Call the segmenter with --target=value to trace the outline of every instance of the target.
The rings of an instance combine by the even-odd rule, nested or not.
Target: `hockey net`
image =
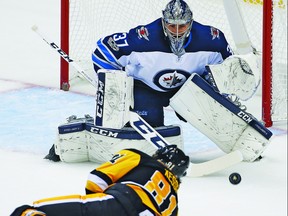
[[[225,33],[227,39],[235,53],[242,54],[252,50],[256,51],[259,56],[259,62],[262,63],[262,100],[263,120],[267,126],[271,126],[273,121],[287,120],[287,0],[265,0],[265,5],[263,0],[186,0],[193,12],[194,19],[199,22],[217,27]],[[80,65],[91,78],[95,76],[91,59],[91,55],[95,47],[96,41],[102,37],[115,32],[124,32],[136,26],[149,23],[155,19],[161,17],[161,13],[168,1],[146,0],[123,0],[119,1],[93,0],[61,0],[61,47],[65,52],[69,53],[70,57]],[[81,83],[85,82],[78,77],[74,69],[68,65],[63,59],[61,62],[61,71],[60,86],[62,89],[67,88],[68,84],[73,88]],[[239,16],[235,16],[236,12],[239,12]]]

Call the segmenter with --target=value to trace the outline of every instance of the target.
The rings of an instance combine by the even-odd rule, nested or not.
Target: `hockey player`
[[[149,24],[138,26],[126,32],[115,33],[100,39],[97,43],[97,47],[92,56],[95,72],[102,68],[112,70],[124,70],[128,76],[133,77],[134,81],[134,110],[153,127],[164,125],[164,120],[163,107],[169,106],[169,100],[181,87],[192,73],[196,73],[204,78],[208,78],[205,66],[209,64],[212,65],[220,63],[232,54],[230,47],[221,31],[215,27],[203,25],[193,19],[193,14],[186,2],[182,0],[171,0],[166,6],[163,12],[163,16]]]
[[[223,33],[215,27],[203,25],[193,20],[193,14],[186,2],[182,0],[171,0],[164,9],[162,17],[149,24],[136,27],[127,32],[115,33],[99,40],[92,56],[95,71],[97,75],[97,87],[96,110],[94,125],[84,119],[83,123],[77,119],[60,126],[57,139],[46,158],[56,161],[74,162],[89,161],[104,162],[117,150],[132,147],[149,154],[154,152],[153,146],[144,141],[139,145],[139,137],[133,135],[129,125],[131,108],[149,124],[157,130],[162,130],[162,136],[183,150],[183,141],[180,127],[173,125],[169,127],[164,124],[164,112],[163,108],[169,105],[180,119],[189,123],[209,138],[222,150],[226,153],[237,150],[241,151],[245,161],[251,162],[258,158],[267,146],[272,135],[262,124],[250,114],[245,112],[238,99],[247,100],[254,94],[260,82],[257,63],[254,54],[240,55],[234,55]]]
[[[172,145],[159,149],[152,157],[140,151],[133,149],[128,149],[122,150],[115,154],[111,160],[101,165],[89,174],[86,186],[86,196],[74,195],[57,197],[44,199],[34,202],[33,206],[25,205],[18,207],[10,216],[29,216],[27,215],[50,216],[58,215],[65,216],[94,216],[101,215],[134,216],[138,215],[153,216],[167,215],[176,216],[178,212],[178,204],[177,191],[179,187],[181,177],[184,176],[189,165],[189,157],[174,145]]]

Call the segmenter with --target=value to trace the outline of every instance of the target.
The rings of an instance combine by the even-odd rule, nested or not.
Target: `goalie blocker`
[[[97,72],[98,78],[97,93],[96,98],[96,102],[95,125],[98,126],[107,128],[122,129],[129,120],[129,113],[130,107],[133,107],[133,99],[132,95],[133,89],[133,78],[127,76],[125,72],[120,70],[109,70],[101,69]]]
[[[244,161],[252,162],[260,156],[266,148],[270,141],[269,141],[273,133],[263,126],[256,118],[242,110],[225,97],[214,90],[212,86],[205,81],[197,74],[192,74],[190,78],[185,83],[181,88],[170,100],[170,106],[186,120],[215,143],[222,150],[227,153],[237,150],[240,150],[243,155]]]
[[[54,145],[56,155],[60,156],[61,161],[66,162],[81,162],[90,161],[100,163],[110,160],[115,152],[119,151],[126,148],[134,148],[142,151],[150,155],[155,154],[156,148],[143,138],[140,134],[130,127],[119,129],[115,129],[100,127],[93,124],[94,119],[86,114],[85,118],[76,118],[76,116],[72,116],[68,119],[67,123],[63,124],[58,127],[58,133],[56,141]],[[174,125],[155,128],[166,140],[174,144],[177,144],[178,148],[183,149],[183,140],[180,126]]]

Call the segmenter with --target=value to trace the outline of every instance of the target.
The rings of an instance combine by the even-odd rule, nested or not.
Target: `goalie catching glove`
[[[244,55],[235,55],[231,56],[224,60],[221,64],[215,65],[207,65],[206,68],[208,72],[208,80],[220,93],[236,95],[236,96],[245,101],[252,97],[255,93],[260,83],[260,72],[258,63],[256,55],[252,53]]]

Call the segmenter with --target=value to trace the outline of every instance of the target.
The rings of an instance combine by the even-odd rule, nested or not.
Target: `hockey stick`
[[[186,176],[193,177],[198,177],[211,174],[225,169],[236,164],[241,162],[243,159],[242,153],[237,150],[225,155],[215,159],[205,162],[196,164],[191,162]],[[151,144],[158,148],[162,148],[170,144],[152,127],[142,118],[136,113],[130,110],[130,122],[131,126]]]
[[[96,87],[95,81],[83,70],[82,69],[78,64],[74,62],[74,60],[69,57],[69,55],[64,52],[58,45],[53,42],[51,42],[47,41],[43,35],[39,32],[39,28],[35,25],[30,28],[36,33],[49,45],[65,60],[72,66],[76,69],[77,73],[90,83],[92,85],[95,87]]]
[[[233,165],[242,161],[244,156],[238,151],[236,151],[225,155],[219,158],[205,162],[197,164],[191,163],[187,175],[193,177],[198,177],[216,172],[227,168]],[[169,144],[159,133],[144,120],[136,113],[130,110],[130,123],[133,128],[145,139],[156,148],[162,148]],[[53,42],[49,43],[39,32],[37,26],[33,26],[32,29],[48,44],[59,53],[62,58],[63,58],[76,69],[79,74],[90,83],[95,87],[97,87],[93,81],[78,64],[71,59],[66,53]]]

